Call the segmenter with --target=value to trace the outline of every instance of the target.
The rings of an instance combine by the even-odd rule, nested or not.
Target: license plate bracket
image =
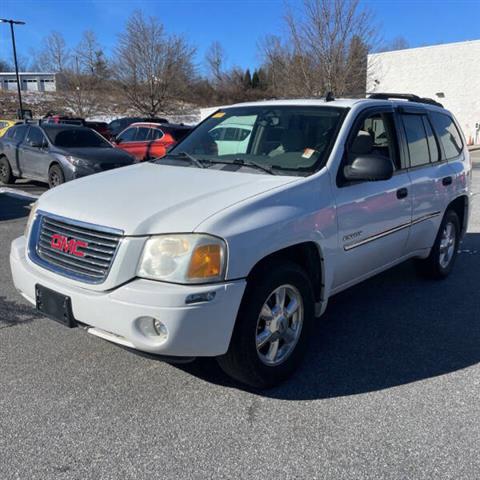
[[[73,315],[71,300],[71,298],[38,284],[35,286],[36,298],[36,307],[39,312],[45,316],[66,326],[69,328],[73,328],[77,326],[77,323]]]

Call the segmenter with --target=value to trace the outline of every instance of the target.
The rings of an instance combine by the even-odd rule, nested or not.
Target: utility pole
[[[23,119],[23,108],[21,94],[21,88],[18,67],[15,39],[14,29],[14,25],[25,25],[25,22],[21,21],[18,21],[10,19],[0,19],[0,23],[9,23],[10,25],[12,42],[14,59],[16,76],[18,97],[19,105],[19,113],[20,119]]]

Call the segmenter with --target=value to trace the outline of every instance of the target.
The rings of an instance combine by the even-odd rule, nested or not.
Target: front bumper
[[[90,333],[110,341],[132,348],[153,354],[185,357],[221,355],[227,351],[237,314],[246,284],[245,280],[202,286],[194,285],[190,286],[169,284],[142,279],[135,279],[114,289],[103,292],[95,291],[68,284],[63,284],[49,272],[33,264],[26,256],[25,237],[20,237],[12,242],[10,257],[11,270],[15,287],[30,303],[35,304],[35,285],[40,284],[71,298],[73,314],[76,320],[86,325]],[[153,337],[144,335],[138,326],[137,318],[146,316],[156,318],[166,325],[168,332],[168,337],[162,344]],[[216,292],[212,301],[188,305],[185,302],[187,296],[206,292]]]

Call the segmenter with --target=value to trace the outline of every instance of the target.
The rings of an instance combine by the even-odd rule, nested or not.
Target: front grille
[[[34,252],[32,260],[49,269],[65,276],[90,283],[102,283],[107,277],[122,237],[122,232],[104,227],[72,221],[40,212],[32,229],[32,236],[35,242],[35,248],[30,248],[30,253]]]

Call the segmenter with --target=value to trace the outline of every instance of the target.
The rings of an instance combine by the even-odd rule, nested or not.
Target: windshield
[[[207,165],[211,163],[233,163],[240,169],[257,165],[257,172],[262,173],[260,166],[278,174],[293,175],[308,175],[314,172],[324,163],[334,141],[346,109],[331,107],[268,106],[229,108],[216,112],[199,126],[183,141],[170,151],[169,155],[188,154]]]
[[[53,144],[56,146],[66,148],[110,148],[111,146],[107,141],[91,129],[81,128],[50,129],[46,128],[45,131]]]

